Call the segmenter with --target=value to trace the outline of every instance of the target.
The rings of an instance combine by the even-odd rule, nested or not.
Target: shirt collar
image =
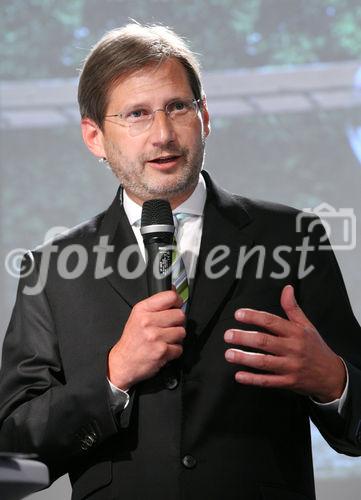
[[[180,213],[186,213],[195,216],[202,216],[206,199],[206,185],[203,176],[199,175],[198,184],[190,196],[180,205],[173,211],[173,214]],[[131,225],[133,225],[140,220],[142,211],[142,206],[133,201],[124,189],[123,192],[123,206],[126,214]]]

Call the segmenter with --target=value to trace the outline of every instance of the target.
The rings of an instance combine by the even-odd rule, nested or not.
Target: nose
[[[166,114],[164,110],[160,109],[154,112],[154,116],[149,133],[149,138],[153,145],[157,147],[161,147],[166,145],[175,140],[175,134],[172,122],[168,115]]]

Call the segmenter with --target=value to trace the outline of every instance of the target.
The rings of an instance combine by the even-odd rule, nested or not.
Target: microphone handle
[[[172,290],[172,277],[171,273],[172,255],[172,250],[169,242],[164,242],[162,238],[152,237],[145,245],[148,259],[147,264],[147,274],[148,292],[150,296],[162,291]]]

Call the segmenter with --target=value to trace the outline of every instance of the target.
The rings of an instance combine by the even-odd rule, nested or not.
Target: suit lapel
[[[227,295],[232,292],[232,287],[236,282],[236,273],[240,247],[245,246],[248,250],[252,245],[252,237],[247,226],[251,220],[248,214],[241,204],[239,199],[215,186],[207,173],[203,172],[207,186],[207,198],[204,213],[204,219],[200,252],[197,265],[197,270],[192,290],[188,313],[188,322],[195,334],[199,335],[218,310],[227,299]],[[219,255],[225,255],[222,260],[210,266],[211,261],[215,262]],[[215,249],[220,249],[217,253]]]
[[[112,270],[106,277],[106,278],[115,291],[127,302],[130,307],[147,297],[147,289],[146,276],[144,270],[144,261],[142,256],[133,231],[130,225],[122,204],[122,194],[120,187],[112,204],[105,214],[100,230],[100,236],[106,239],[100,240],[100,246],[104,248],[107,245],[113,245],[112,251],[107,251],[106,255],[104,269],[108,268]],[[136,277],[130,277],[132,273],[136,270],[139,265],[139,270]],[[130,246],[133,251],[127,255]],[[118,257],[122,254],[122,258]]]

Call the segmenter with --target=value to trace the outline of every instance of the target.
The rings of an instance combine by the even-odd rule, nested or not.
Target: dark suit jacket
[[[343,453],[359,456],[361,448],[361,341],[360,328],[353,315],[336,261],[331,251],[312,251],[307,255],[307,265],[316,267],[304,278],[297,276],[301,252],[296,249],[307,235],[315,247],[322,234],[319,225],[308,235],[308,220],[304,221],[302,232],[295,231],[297,211],[283,206],[249,200],[219,190],[205,173],[208,190],[201,247],[188,315],[184,354],[178,362],[171,363],[155,377],[133,388],[130,406],[120,414],[112,414],[107,381],[107,353],[118,338],[134,304],[147,296],[145,279],[124,280],[114,271],[105,278],[95,279],[96,245],[113,244],[115,252],[106,254],[105,267],[114,270],[118,257],[127,245],[136,241],[117,195],[109,210],[56,239],[57,251],[49,251],[49,246],[28,254],[26,264],[36,263],[30,275],[21,279],[16,303],[5,341],[1,381],[1,449],[36,452],[49,466],[53,477],[69,471],[74,499],[117,499],[198,500],[202,499],[287,500],[314,499],[314,487],[309,422],[310,415],[332,447]],[[289,391],[243,386],[233,381],[237,366],[225,362],[224,330],[239,326],[233,316],[235,309],[243,306],[265,310],[284,316],[279,301],[282,286],[293,283],[301,306],[331,347],[347,361],[350,378],[349,393],[343,415],[322,412],[305,397]],[[86,250],[88,261],[84,272],[74,280],[61,278],[57,269],[68,245],[79,245]],[[21,293],[25,285],[32,286],[41,274],[41,256],[48,254],[50,263],[47,276],[41,276],[45,286],[41,293],[32,296]],[[212,272],[221,274],[212,280],[206,273],[208,252],[217,245],[224,245],[231,250],[223,254],[223,260],[212,266]],[[290,267],[289,275],[279,278],[273,276],[282,272],[282,262],[271,254],[278,245],[286,245],[281,254]],[[262,245],[267,251],[262,275],[256,278],[258,250]],[[239,263],[240,246],[253,251],[243,267]],[[77,264],[77,252],[74,248],[67,261],[69,273]],[[133,255],[129,267],[137,266],[137,257]]]

